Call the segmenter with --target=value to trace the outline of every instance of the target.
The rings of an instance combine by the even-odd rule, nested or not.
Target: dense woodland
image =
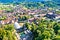
[[[15,31],[14,26],[13,24],[7,24],[5,25],[0,25],[0,40],[16,40],[17,39],[14,31]]]
[[[40,20],[37,20],[38,24],[33,22],[31,24],[27,23],[25,24],[27,28],[33,32],[34,38],[33,40],[60,40],[60,23],[55,22],[57,21],[47,20],[42,20],[44,19]]]

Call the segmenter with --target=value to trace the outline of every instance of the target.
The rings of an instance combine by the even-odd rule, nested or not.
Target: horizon
[[[11,3],[18,2],[22,2],[26,1],[27,2],[32,2],[30,1],[35,2],[47,1],[52,1],[50,0],[7,0],[3,1],[5,0],[0,0],[0,3]]]

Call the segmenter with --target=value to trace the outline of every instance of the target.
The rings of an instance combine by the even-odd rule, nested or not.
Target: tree
[[[27,23],[25,24],[27,28],[31,31],[32,31],[34,38],[32,39],[37,40],[60,40],[60,23],[58,23],[52,20],[53,21],[49,20],[41,19],[43,20],[38,20],[38,24],[37,26],[34,22],[30,23]],[[37,23],[37,20],[36,21]]]
[[[12,24],[6,24],[8,25],[4,25],[4,27],[1,27],[0,30],[0,40],[16,40],[17,39],[14,33],[13,34],[14,29]]]

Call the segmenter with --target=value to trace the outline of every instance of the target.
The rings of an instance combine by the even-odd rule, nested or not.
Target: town
[[[24,8],[19,5],[17,5],[13,7],[11,5],[6,5],[8,9],[8,6],[11,10],[8,11],[8,10],[0,10],[0,34],[2,34],[5,35],[5,36],[2,36],[0,35],[0,40],[2,40],[2,38],[5,38],[3,40],[15,40],[16,39],[16,40],[60,40],[60,9],[58,8],[57,9],[53,9],[53,8],[45,7],[45,8],[34,9],[35,10],[27,9],[27,8]],[[6,35],[12,35],[12,38],[11,39],[9,39],[10,38],[10,36],[6,36]],[[14,39],[13,35],[16,36],[15,39]],[[12,34],[11,33],[9,34],[9,32],[12,32]],[[4,29],[4,31],[3,32],[1,32]],[[10,31],[7,31],[7,30],[10,30]],[[5,33],[6,31],[7,33]],[[8,39],[7,37],[9,37]],[[5,27],[5,26],[7,26]],[[5,34],[7,34],[5,35]],[[9,27],[9,28],[8,28]],[[13,38],[13,39],[12,39]]]

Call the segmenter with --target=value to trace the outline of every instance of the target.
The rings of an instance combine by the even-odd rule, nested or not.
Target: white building
[[[17,29],[19,29],[23,26],[20,26],[16,21],[14,24],[14,28]]]
[[[47,13],[51,15],[54,13],[52,12]]]

